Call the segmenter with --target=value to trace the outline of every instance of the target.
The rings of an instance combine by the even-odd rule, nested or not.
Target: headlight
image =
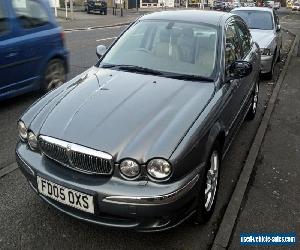
[[[155,178],[158,179],[164,179],[170,176],[172,171],[172,168],[168,161],[167,161],[163,159],[154,159],[150,161],[147,166],[147,171],[150,176]]]
[[[19,121],[18,124],[18,130],[20,138],[24,140],[27,140],[28,135],[27,130],[27,128],[24,122],[23,121]]]
[[[261,51],[261,55],[270,56],[272,55],[271,50],[267,48],[263,48],[259,51]]]
[[[33,132],[29,132],[28,135],[28,143],[30,147],[32,150],[36,150],[38,146],[38,141],[36,136]]]
[[[141,169],[139,165],[135,161],[131,160],[125,160],[121,162],[120,167],[120,171],[125,177],[129,178],[133,178],[137,177],[140,173]]]

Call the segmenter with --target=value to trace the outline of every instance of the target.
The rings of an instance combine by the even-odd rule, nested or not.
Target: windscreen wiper
[[[163,75],[163,72],[156,70],[151,69],[139,66],[131,65],[125,65],[105,64],[107,65],[102,65],[101,68],[111,68],[121,70],[132,72],[135,72],[147,74],[159,75]]]
[[[195,75],[179,74],[169,74],[171,75],[166,75],[166,77],[172,78],[180,80],[196,81],[207,82],[211,82],[215,81],[211,78],[202,76]]]

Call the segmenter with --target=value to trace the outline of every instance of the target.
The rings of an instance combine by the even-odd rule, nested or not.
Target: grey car
[[[244,118],[253,119],[256,112],[259,86],[260,58],[259,48],[252,38],[247,26],[240,17],[227,13],[194,10],[190,11],[167,11],[143,16],[134,23],[104,52],[104,46],[99,46],[97,52],[100,58],[97,64],[39,100],[25,112],[18,122],[20,140],[16,147],[17,162],[35,192],[45,201],[64,213],[85,221],[105,226],[142,231],[157,231],[171,228],[192,217],[195,222],[206,222],[213,213],[219,183],[221,162]]]
[[[274,66],[280,58],[282,46],[282,41],[281,28],[279,23],[279,19],[275,12],[272,8],[262,7],[243,7],[232,10],[232,13],[236,14],[243,18],[249,27],[251,33],[254,40],[258,43],[261,50],[261,73],[266,74],[269,78],[273,77],[274,70]]]

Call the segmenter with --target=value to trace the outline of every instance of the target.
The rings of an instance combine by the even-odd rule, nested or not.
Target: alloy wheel
[[[65,70],[64,66],[61,61],[57,60],[55,60],[48,65],[45,76],[45,84],[46,90],[47,92],[60,86],[64,83],[65,77]]]
[[[205,208],[207,212],[210,211],[214,203],[215,198],[217,189],[219,172],[219,155],[217,151],[214,151],[211,156],[210,161],[210,167],[207,173],[206,181],[205,196]]]
[[[253,97],[252,111],[255,115],[257,109],[258,97],[259,89],[259,85],[257,82],[255,86],[255,91]]]

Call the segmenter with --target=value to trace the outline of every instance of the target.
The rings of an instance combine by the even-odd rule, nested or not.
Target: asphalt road
[[[211,245],[228,202],[259,124],[267,102],[273,87],[274,81],[261,80],[258,113],[254,121],[243,124],[223,162],[221,176],[220,189],[215,212],[211,220],[205,225],[194,225],[191,220],[172,230],[160,233],[154,233],[146,234],[109,229],[84,223],[63,214],[46,204],[32,191],[20,171],[16,170],[0,178],[0,249],[113,249],[207,249]],[[124,27],[117,27],[104,29],[72,32],[66,34],[67,45],[71,51],[69,79],[83,71],[97,61],[95,49],[98,44],[109,45],[118,34],[123,31]],[[35,93],[19,97],[0,103],[0,136],[1,140],[0,149],[0,169],[15,163],[14,150],[17,139],[16,122],[18,118],[39,96]],[[284,32],[284,40],[286,46],[291,39],[290,35]],[[283,62],[277,64],[276,72],[279,73]]]

